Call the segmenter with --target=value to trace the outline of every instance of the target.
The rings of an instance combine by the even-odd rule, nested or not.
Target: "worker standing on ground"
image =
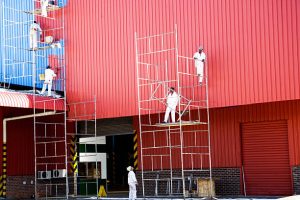
[[[133,170],[133,167],[129,166],[127,168],[128,173],[128,177],[129,193],[129,200],[135,200],[136,198],[136,192],[137,194],[136,187],[137,183],[138,185],[137,180],[135,174]]]
[[[37,50],[37,42],[39,38],[38,36],[42,35],[42,30],[35,20],[34,23],[31,24],[30,29],[30,39],[29,37],[30,41],[30,50]]]
[[[168,123],[168,121],[170,113],[171,111],[171,118],[173,123],[175,123],[175,117],[176,107],[179,101],[179,97],[177,93],[176,94],[175,89],[174,87],[170,87],[169,92],[167,99],[167,106],[164,119],[163,123]]]
[[[47,17],[47,8],[49,4],[49,0],[40,0],[41,8],[41,12],[42,10],[41,14],[43,17]]]
[[[206,58],[204,51],[203,53],[203,48],[201,45],[198,50],[199,51],[195,53],[193,57],[195,61],[195,65],[198,77],[199,77],[199,84],[202,85],[203,78],[204,74],[204,62]]]
[[[56,77],[56,75],[53,70],[52,70],[50,66],[47,66],[46,70],[45,71],[45,79],[41,93],[42,94],[44,94],[46,90],[47,84],[48,86],[48,95],[46,96],[51,96],[52,82],[54,77]]]

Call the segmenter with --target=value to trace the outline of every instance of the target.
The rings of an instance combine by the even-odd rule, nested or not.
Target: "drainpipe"
[[[3,174],[2,175],[2,197],[5,197],[6,199],[6,193],[7,167],[7,146],[6,148],[7,140],[7,122],[10,121],[18,120],[23,119],[35,117],[40,117],[52,115],[56,114],[56,112],[54,111],[49,111],[51,112],[46,112],[35,114],[26,115],[15,117],[7,118],[3,119],[3,148],[2,167],[3,165],[2,170]]]

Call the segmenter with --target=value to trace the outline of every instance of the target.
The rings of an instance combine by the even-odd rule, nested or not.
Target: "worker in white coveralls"
[[[133,170],[133,167],[129,166],[127,168],[128,173],[128,177],[129,193],[129,200],[135,200],[136,198],[136,192],[137,194],[136,185],[138,184],[135,174]]]
[[[35,20],[34,23],[31,24],[30,29],[30,39],[29,37],[30,41],[30,49],[33,50],[37,50],[37,45],[38,47],[37,43],[40,35],[42,35],[42,30]]]
[[[206,58],[206,56],[204,52],[203,53],[203,48],[204,47],[200,46],[198,52],[195,53],[193,57],[195,61],[195,65],[197,74],[199,78],[199,84],[202,85],[203,78],[204,74],[204,62]]]
[[[51,96],[52,82],[54,77],[56,77],[56,75],[53,70],[52,70],[50,66],[47,66],[46,70],[45,71],[45,79],[42,90],[40,94],[44,94],[46,90],[47,84],[48,86],[48,95],[46,96]]]
[[[47,8],[49,4],[49,0],[40,0],[41,8],[41,14],[43,17],[47,17]]]
[[[172,87],[169,89],[169,93],[167,99],[167,105],[165,113],[164,121],[161,123],[168,123],[168,121],[170,113],[171,111],[171,118],[173,123],[175,123],[175,117],[176,107],[179,101],[179,97],[177,93],[175,91],[174,87]]]

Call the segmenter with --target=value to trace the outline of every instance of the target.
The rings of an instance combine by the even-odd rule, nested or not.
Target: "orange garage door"
[[[288,140],[288,136],[287,121],[273,121],[270,122],[246,123],[242,124],[242,148],[246,190],[247,195],[288,195],[292,194],[291,173],[289,163]]]

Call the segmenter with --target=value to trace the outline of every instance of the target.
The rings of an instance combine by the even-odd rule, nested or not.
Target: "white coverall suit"
[[[167,98],[167,106],[164,119],[164,122],[167,123],[168,121],[169,115],[171,111],[171,118],[173,123],[177,122],[175,121],[175,117],[176,107],[179,101],[179,97],[177,93],[175,91],[171,94],[170,92]]]
[[[136,195],[137,191],[136,190],[137,180],[134,172],[133,171],[129,171],[128,173],[128,177],[129,193],[129,200],[134,200],[136,199]]]
[[[47,17],[47,7],[49,4],[49,0],[42,0],[40,1],[41,7],[41,12],[42,10],[41,14],[43,17]]]
[[[204,61],[201,60],[205,60],[206,57],[204,52],[202,50],[201,54],[198,52],[197,52],[194,54],[195,64],[196,69],[197,73],[197,74],[199,77],[199,83],[202,83],[204,74]]]
[[[30,42],[30,49],[36,49],[38,45],[37,46],[38,36],[38,32],[41,36],[42,32],[42,30],[39,25],[40,24],[34,23],[32,25],[31,23],[30,30],[30,38],[29,36]]]
[[[41,93],[42,94],[44,94],[47,86],[48,84],[48,95],[46,96],[51,96],[52,82],[54,77],[56,77],[56,75],[52,69],[46,69],[45,72],[45,79]]]

